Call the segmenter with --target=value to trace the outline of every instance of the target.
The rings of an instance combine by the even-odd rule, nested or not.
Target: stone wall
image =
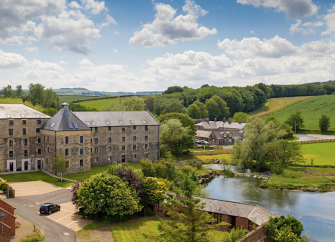
[[[35,119],[4,119],[0,120],[0,126],[2,127],[2,131],[0,134],[0,149],[1,147],[0,156],[0,170],[7,170],[7,159],[17,164],[13,165],[16,169],[21,168],[23,171],[22,162],[23,159],[29,159],[29,170],[35,170],[34,158],[42,158],[42,154],[38,154],[38,150],[42,144],[37,143],[39,137],[41,137],[41,133],[36,130],[41,128],[42,124],[46,122],[49,119],[41,119],[37,118]],[[13,135],[9,135],[9,129],[13,129]],[[13,151],[13,157],[9,157],[9,151]],[[11,139],[13,142],[13,146],[8,146]],[[9,120],[13,120],[13,125],[9,125]],[[26,130],[26,135],[23,134],[23,128],[27,129]],[[24,145],[24,139],[27,139],[27,145]],[[24,150],[27,150],[27,156],[24,156]],[[22,120],[26,120],[26,124],[22,124]],[[37,124],[37,120],[41,120],[41,124]]]
[[[91,132],[92,140],[92,150],[91,154],[92,166],[100,166],[115,163],[122,163],[122,156],[125,156],[124,163],[138,163],[142,159],[146,157],[152,161],[155,161],[159,159],[159,126],[148,126],[148,130],[145,130],[145,125],[139,125],[134,130],[134,126],[116,127],[111,127],[111,131],[106,127],[99,127],[96,133],[94,127]],[[145,136],[148,136],[148,140],[145,142]],[[133,140],[135,136],[137,140]],[[147,148],[144,147],[147,143]],[[108,141],[110,137],[111,142]],[[98,143],[95,142],[97,138]],[[122,150],[123,145],[125,149]]]
[[[266,225],[267,224],[262,224],[264,225],[258,227],[254,230],[250,232],[239,240],[236,242],[262,242],[266,241],[267,230]]]

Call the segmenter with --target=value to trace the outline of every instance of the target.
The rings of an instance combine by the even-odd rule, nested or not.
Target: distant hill
[[[80,87],[76,88],[67,88],[53,89],[54,92],[59,95],[77,95],[92,96],[90,95],[97,96],[115,96],[134,95],[149,95],[160,94],[163,92],[161,91],[152,91],[132,92],[114,92],[96,91],[92,91],[85,88],[81,88]]]
[[[325,114],[330,117],[331,126],[330,126],[329,130],[335,131],[335,95],[323,95],[321,96],[316,96],[304,99],[296,102],[281,109],[277,111],[272,113],[278,120],[280,122],[286,121],[289,116],[293,113],[297,111],[301,111],[304,121],[305,126],[304,129],[315,130],[319,129],[318,125],[319,119],[322,114]]]

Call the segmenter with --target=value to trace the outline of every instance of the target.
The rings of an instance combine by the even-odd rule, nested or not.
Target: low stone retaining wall
[[[199,184],[204,184],[208,183],[216,177],[214,173],[211,171],[205,174],[199,175],[198,176],[198,180]]]
[[[223,149],[221,150],[216,150],[200,151],[192,151],[188,153],[191,155],[208,155],[225,154],[231,154],[233,150],[231,149]]]
[[[266,235],[268,231],[266,224],[264,224],[258,227],[254,230],[250,232],[239,240],[236,242],[262,242],[266,241]]]

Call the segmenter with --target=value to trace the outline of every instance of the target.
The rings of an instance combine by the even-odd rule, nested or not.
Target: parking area
[[[29,182],[10,182],[9,185],[12,186],[15,191],[15,197],[32,196],[45,194],[63,189],[63,188],[58,187],[53,184],[48,183],[40,181],[33,181]]]
[[[79,230],[85,226],[93,222],[94,221],[90,220],[84,218],[83,219],[81,215],[76,214],[78,211],[71,202],[65,202],[67,203],[58,204],[61,206],[61,210],[53,213],[54,214],[48,215],[41,215],[68,228],[74,231],[78,231]]]

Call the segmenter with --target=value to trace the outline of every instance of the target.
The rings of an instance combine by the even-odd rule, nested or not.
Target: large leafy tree
[[[183,88],[179,86],[171,86],[170,88],[169,86],[167,90],[162,93],[164,94],[169,94],[177,92],[183,92]]]
[[[153,177],[146,177],[146,178],[143,183],[143,188],[144,194],[148,199],[150,204],[154,204],[155,202],[160,201],[165,197],[165,193],[166,189],[164,182],[160,182],[157,178]]]
[[[187,115],[182,113],[166,113],[168,114],[161,115],[156,119],[161,123],[163,123],[171,119],[178,119],[181,123],[183,127],[188,128],[190,133],[189,134],[190,136],[194,136],[195,135],[197,130],[195,125],[194,120]]]
[[[163,95],[165,96],[159,96],[155,97],[155,99],[153,103],[153,110],[154,114],[158,116],[162,114],[177,112],[178,113],[186,113],[186,109],[184,106],[184,101],[178,98],[178,97],[167,95],[168,96]]]
[[[279,162],[282,166],[287,167],[289,164],[301,162],[303,158],[302,156],[300,143],[299,144],[295,142],[290,142],[286,140],[282,139],[279,139],[274,142],[270,145],[268,146],[270,154],[271,154],[271,161],[275,162]]]
[[[52,165],[52,169],[56,175],[60,174],[61,180],[62,182],[62,178],[64,172],[65,173],[67,169],[67,162],[64,157],[65,156],[62,156],[57,153],[55,155],[54,161]]]
[[[283,215],[279,217],[270,217],[269,220],[268,224],[266,225],[268,228],[267,239],[271,241],[275,241],[286,242],[286,241],[293,242],[306,241],[301,238],[301,234],[303,230],[303,225],[301,222],[291,215],[287,215],[286,217]]]
[[[238,113],[235,113],[232,119],[233,122],[241,122],[245,123],[249,121],[250,119],[249,115],[246,113],[240,112],[236,112]]]
[[[330,124],[330,117],[325,115],[324,113],[323,116],[322,114],[319,120],[319,127],[322,133],[323,132],[327,132],[328,128],[329,130]]]
[[[90,214],[94,215],[98,217],[113,216],[119,216],[121,217],[134,214],[134,213],[139,211],[143,208],[140,204],[140,199],[134,189],[123,182],[118,176],[114,176],[110,174],[106,173],[103,173],[92,176],[81,184],[78,193],[78,203],[84,207],[84,211],[86,214]]]
[[[266,122],[260,119],[255,119],[248,123],[245,129],[245,136],[243,141],[237,143],[234,147],[232,157],[233,160],[238,162],[241,166],[245,168],[249,168],[253,165],[253,161],[256,161],[256,165],[259,170],[265,169],[265,162],[269,157],[269,145],[279,139],[284,137],[287,133],[286,130],[281,128],[277,122],[273,121]]]
[[[200,111],[200,118],[205,119],[203,118],[208,118],[209,116],[208,111],[205,104],[198,101],[195,101],[194,104],[196,104],[198,107]]]
[[[220,111],[220,112],[217,117],[217,118],[221,120],[225,117],[225,118],[229,118],[229,113],[230,115],[229,108],[227,105],[227,103],[218,96],[216,95],[215,95],[211,98],[214,99],[217,104],[218,104]]]
[[[191,118],[195,119],[199,119],[201,116],[200,110],[198,106],[194,103],[192,104],[189,106],[188,105],[187,112],[187,113]]]
[[[208,111],[210,121],[211,120],[213,120],[219,116],[220,112],[220,108],[219,106],[215,100],[215,99],[210,98],[212,99],[210,99],[206,100],[205,104]]]
[[[185,176],[180,185],[182,192],[178,191],[174,194],[167,194],[167,203],[163,204],[163,208],[173,220],[162,220],[158,226],[160,234],[159,236],[146,236],[155,241],[195,242],[209,242],[214,240],[213,234],[211,232],[219,226],[226,225],[226,223],[220,223],[216,224],[213,222],[216,222],[209,213],[202,211],[205,205],[200,199],[193,196],[197,181],[197,177],[193,174],[190,176]]]
[[[287,124],[292,128],[292,130],[299,130],[303,128],[304,126],[304,122],[303,118],[301,114],[301,111],[297,111],[293,113],[292,113],[285,122]]]

